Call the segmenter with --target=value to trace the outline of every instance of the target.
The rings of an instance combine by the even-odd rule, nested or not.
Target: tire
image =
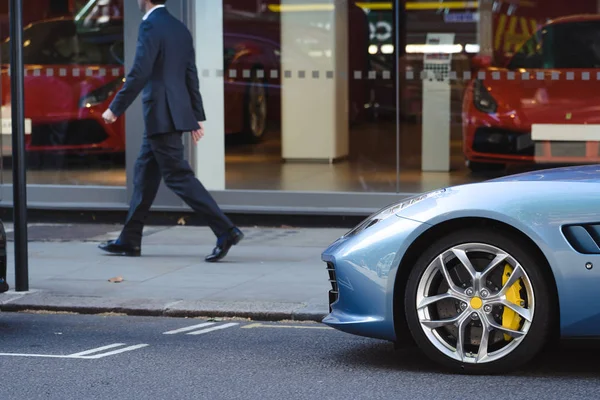
[[[545,262],[532,255],[528,247],[498,230],[477,229],[462,230],[438,239],[424,252],[414,266],[407,281],[404,301],[406,318],[410,332],[421,351],[432,360],[454,372],[466,374],[495,374],[514,370],[532,360],[543,348],[550,336],[556,313],[554,299],[544,270]],[[487,258],[482,257],[484,253],[470,252],[470,261],[479,273],[493,257],[494,251],[502,251],[510,256],[506,260],[510,267],[503,261],[488,275],[480,291],[473,285],[475,292],[470,302],[449,298],[433,302],[422,311],[417,310],[417,298],[430,289],[434,289],[439,280],[438,293],[445,293],[444,288],[446,281],[438,268],[440,256],[445,255],[446,270],[458,289],[466,293],[473,282],[457,256],[453,259],[455,246],[460,246],[458,252],[470,248],[491,251]],[[513,330],[525,332],[521,339],[515,339],[492,327],[489,337],[492,347],[484,346],[489,351],[487,360],[481,353],[481,361],[472,357],[462,358],[457,348],[462,348],[465,356],[474,355],[481,347],[477,347],[477,329],[483,330],[491,320],[500,326],[512,318],[520,327],[513,326]],[[519,311],[530,313],[531,323],[506,306],[490,306],[496,295],[495,290],[503,288],[504,281],[514,290],[515,286],[508,281],[511,272],[525,272],[516,276],[521,285],[521,290],[509,291],[512,296],[517,292],[522,307]],[[465,342],[466,346],[451,345],[452,341],[458,342],[458,333],[454,333],[454,339],[450,332],[458,332],[458,328],[454,325],[432,329],[422,326],[421,317],[426,325],[443,318],[442,314],[449,312],[464,317],[465,324]],[[472,320],[473,313],[477,313],[477,318]],[[466,289],[460,282],[464,282],[466,277]],[[479,323],[482,327],[472,328]],[[470,347],[474,353],[467,353]],[[499,350],[494,350],[494,346],[498,346]]]
[[[257,72],[260,68],[252,68],[250,83],[247,85],[244,97],[244,125],[243,130],[246,140],[252,143],[258,143],[263,139],[267,131],[268,117],[268,92],[264,78],[259,78]],[[253,123],[253,118],[256,118],[256,122]]]

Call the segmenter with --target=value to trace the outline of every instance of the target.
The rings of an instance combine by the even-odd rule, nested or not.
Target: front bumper
[[[533,157],[535,150],[534,143],[531,138],[531,134],[527,133],[517,132],[500,128],[488,127],[480,127],[475,130],[472,145],[472,151],[479,153],[486,153],[502,155],[526,156]]]
[[[394,289],[397,270],[401,259],[410,244],[425,228],[424,224],[396,216],[392,216],[352,236],[341,238],[327,249],[321,256],[328,274],[330,286],[328,293],[329,313],[322,322],[327,325],[344,332],[379,339],[394,341],[396,337],[394,326]]]
[[[526,162],[535,163],[554,163],[558,164],[567,163],[600,163],[600,146],[597,141],[592,142],[578,141],[533,141],[529,132],[519,132],[497,127],[479,127],[474,130],[471,142],[466,150],[467,158],[472,161]]]

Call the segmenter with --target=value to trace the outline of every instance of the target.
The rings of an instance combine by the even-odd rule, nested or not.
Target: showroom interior
[[[579,0],[576,5],[554,0],[491,0],[467,1],[399,0],[390,1],[280,0],[238,0],[202,1],[168,1],[168,10],[187,24],[195,38],[197,63],[207,116],[205,137],[196,147],[186,138],[187,157],[200,179],[228,212],[367,213],[407,196],[451,185],[474,182],[531,169],[595,162],[598,144],[591,132],[577,138],[535,136],[544,125],[595,124],[593,116],[578,115],[577,95],[580,85],[598,94],[600,66],[594,63],[597,39],[581,39],[600,34],[597,0]],[[30,207],[63,207],[87,209],[126,209],[132,189],[133,168],[144,130],[141,100],[137,100],[115,126],[105,126],[100,118],[132,65],[141,16],[136,2],[117,0],[23,0],[24,24],[25,101],[28,197]],[[1,204],[12,202],[8,12],[7,0],[0,0],[2,131]],[[578,63],[549,65],[548,58],[560,59],[551,43],[570,43],[588,58]],[[188,208],[163,186],[155,204],[156,209],[175,210]],[[518,79],[529,67],[534,75],[541,71],[573,72],[573,77]],[[544,25],[552,19],[582,14],[563,29],[550,29]],[[517,82],[499,90],[499,83],[509,71],[517,72]],[[533,56],[546,60],[538,66],[531,61]],[[512,117],[502,115],[510,103]]]

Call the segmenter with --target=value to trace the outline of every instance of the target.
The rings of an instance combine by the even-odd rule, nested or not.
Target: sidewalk
[[[321,252],[338,237],[345,233],[346,229],[243,228],[247,238],[231,250],[226,259],[216,264],[204,263],[204,256],[214,248],[215,240],[210,229],[202,227],[147,227],[142,247],[142,257],[130,258],[107,255],[96,248],[99,242],[117,237],[119,225],[54,225],[32,224],[29,229],[29,262],[30,292],[14,292],[14,250],[11,224],[4,224],[8,234],[8,279],[11,289],[8,293],[0,294],[0,309],[7,311],[32,310],[70,311],[84,313],[120,312],[135,315],[204,316],[215,317],[243,317],[267,320],[295,319],[320,321],[328,310],[327,293],[330,288],[325,265],[320,259]],[[111,278],[123,278],[120,283],[110,282]]]

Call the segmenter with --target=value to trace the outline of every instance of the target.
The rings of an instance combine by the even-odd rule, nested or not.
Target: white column
[[[348,79],[353,79],[348,70],[348,6],[346,1],[326,0],[318,2],[318,11],[310,10],[309,2],[304,6],[296,0],[281,0],[281,72],[282,90],[281,95],[282,157],[286,160],[332,162],[339,158],[347,156],[349,150],[348,125]],[[310,43],[312,38],[307,35],[317,35],[318,43]],[[286,77],[285,71],[291,72],[291,76]],[[312,73],[318,73],[318,77],[314,77]],[[315,26],[316,21],[322,28]]]
[[[218,75],[216,71],[223,71],[223,1],[195,1],[195,40],[196,60],[200,82],[200,90],[203,100],[207,121],[204,122],[205,134],[204,138],[195,146],[194,163],[193,167],[198,178],[208,190],[225,190],[225,141],[224,80],[222,72]]]

